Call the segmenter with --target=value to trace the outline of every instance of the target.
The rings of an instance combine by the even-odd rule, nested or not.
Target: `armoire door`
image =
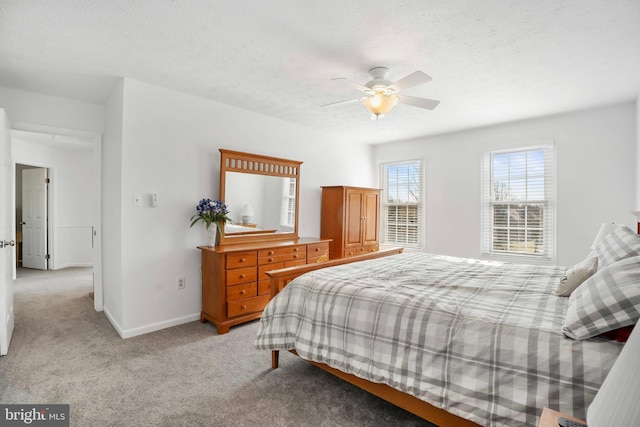
[[[365,191],[363,195],[363,212],[364,216],[363,227],[363,245],[369,245],[378,243],[379,205],[379,191]]]
[[[345,249],[352,247],[360,247],[363,243],[363,224],[364,220],[363,203],[363,194],[362,190],[358,190],[346,189],[346,195],[345,230],[345,236],[344,245]]]

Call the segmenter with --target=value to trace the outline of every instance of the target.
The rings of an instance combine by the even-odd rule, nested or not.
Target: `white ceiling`
[[[465,0],[321,0],[236,0],[232,1],[156,0],[12,0],[0,2],[0,85],[103,104],[119,77],[124,76],[189,93],[368,143],[398,140],[635,100],[640,93],[640,1],[636,0]],[[433,112],[400,104],[376,126],[363,106],[357,103],[320,108],[322,104],[358,97],[359,93],[330,79],[343,76],[363,83],[369,80],[368,69],[374,66],[390,67],[389,79],[395,81],[418,69],[428,73],[434,80],[404,93],[442,101]]]

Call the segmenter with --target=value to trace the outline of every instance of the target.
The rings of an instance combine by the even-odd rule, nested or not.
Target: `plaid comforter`
[[[271,301],[264,311],[255,344],[258,349],[296,350],[302,358],[319,362],[374,382],[384,383],[462,417],[487,426],[535,426],[544,406],[585,418],[587,408],[622,347],[621,343],[599,338],[577,341],[566,338],[561,331],[569,298],[553,296],[552,292],[566,269],[562,267],[514,264],[458,258],[421,253],[404,253],[398,255],[313,271],[295,279]]]

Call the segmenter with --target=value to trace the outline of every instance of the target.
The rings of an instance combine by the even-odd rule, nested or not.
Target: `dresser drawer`
[[[290,267],[296,266],[303,265],[307,263],[306,258],[301,259],[288,261],[285,261],[285,268]]]
[[[258,268],[258,280],[268,280],[269,278],[266,273],[268,271],[275,270],[283,268],[285,268],[285,263],[283,262],[279,262],[281,263],[276,263],[265,265],[260,265]]]
[[[320,257],[326,254],[328,260],[329,248],[329,242],[320,242],[322,243],[309,244],[307,250],[307,258],[313,258]]]
[[[290,253],[286,254],[274,255],[263,258],[258,258],[259,265],[266,265],[280,263],[288,261],[306,260],[306,256],[305,253],[301,253],[297,252],[298,253]]]
[[[379,249],[379,245],[375,244],[377,245],[370,245],[350,248],[344,249],[343,254],[344,257],[348,257],[358,255],[364,254],[370,252],[377,252]]]
[[[257,267],[248,267],[246,268],[239,268],[231,270],[227,270],[226,275],[226,282],[227,286],[230,286],[245,283],[251,282],[255,282],[257,278]]]
[[[232,286],[227,287],[227,302],[254,297],[257,295],[257,290],[256,283],[250,283]]]
[[[233,317],[248,314],[253,312],[257,312],[262,311],[269,301],[270,299],[270,295],[264,295],[255,297],[227,303],[227,313],[228,317]]]
[[[329,255],[327,252],[327,254],[320,256],[315,257],[311,257],[307,258],[307,263],[309,264],[320,263],[329,261]]]
[[[258,283],[258,295],[270,295],[271,290],[270,289],[270,280],[260,280]]]
[[[349,257],[357,255],[362,253],[363,248],[361,247],[356,247],[354,248],[344,249],[343,252],[343,257]]]
[[[360,253],[377,252],[379,249],[379,245],[367,245],[362,248],[362,252]]]
[[[258,251],[258,258],[264,258],[283,255],[288,254],[306,254],[306,245],[296,245],[294,246],[290,246],[274,248],[266,249]]]
[[[226,269],[232,269],[253,266],[257,265],[257,258],[256,251],[251,251],[247,252],[242,252],[227,254],[226,259]]]

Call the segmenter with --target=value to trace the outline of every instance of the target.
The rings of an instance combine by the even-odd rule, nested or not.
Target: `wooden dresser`
[[[330,259],[349,257],[379,250],[379,211],[380,189],[342,186],[327,186],[322,188],[321,227],[320,238],[331,239],[330,248]]]
[[[227,333],[231,326],[259,318],[264,308],[270,299],[270,281],[265,272],[294,266],[329,261],[329,243],[328,239],[300,238],[298,239],[238,244],[212,247],[198,247],[202,253],[202,301],[201,322],[209,321],[216,326],[219,334]]]

